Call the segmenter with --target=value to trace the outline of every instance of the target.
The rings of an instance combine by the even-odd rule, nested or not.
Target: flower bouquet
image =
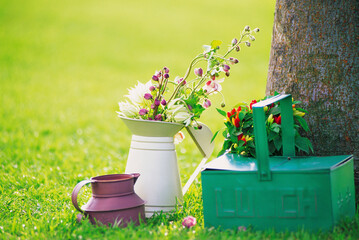
[[[255,41],[254,33],[260,32],[258,28],[251,30],[249,26],[246,26],[238,38],[234,38],[224,54],[219,53],[221,41],[215,40],[209,45],[204,45],[204,51],[196,56],[190,63],[186,72],[183,77],[177,76],[171,81],[170,74],[170,69],[165,67],[155,73],[149,81],[144,84],[139,82],[134,88],[129,89],[129,94],[125,96],[128,100],[119,102],[118,116],[133,119],[140,119],[144,120],[172,122],[183,124],[187,126],[199,119],[203,111],[211,106],[211,96],[218,93],[222,95],[223,99],[221,106],[225,106],[223,94],[221,92],[221,85],[225,77],[229,77],[231,68],[230,65],[239,63],[238,59],[229,56],[232,52],[236,52],[240,51],[240,45],[244,43],[247,47],[251,47],[251,41]],[[202,62],[206,62],[207,66],[205,70],[200,67],[196,68],[194,67]],[[194,76],[190,77],[193,68]],[[195,126],[201,127],[197,123]]]
[[[255,141],[253,123],[253,114],[252,105],[262,100],[254,100],[249,105],[242,103],[236,105],[232,110],[227,113],[220,109],[216,109],[220,114],[225,117],[224,123],[226,128],[217,131],[212,138],[212,142],[220,131],[222,131],[225,138],[222,148],[218,155],[219,156],[227,152],[240,154],[245,156],[252,157],[256,157],[255,146]],[[266,128],[268,139],[269,154],[273,156],[278,156],[282,155],[282,146],[281,115],[279,103],[275,103],[264,108],[266,119]],[[295,136],[295,143],[296,151],[298,152],[302,151],[306,153],[313,152],[312,145],[308,138],[301,136],[301,133],[309,131],[308,125],[303,117],[307,112],[307,111],[296,106],[302,102],[298,101],[293,101],[293,112]],[[274,96],[267,96],[263,100],[267,99]]]

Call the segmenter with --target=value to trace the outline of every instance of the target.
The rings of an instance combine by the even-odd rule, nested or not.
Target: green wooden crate
[[[280,95],[253,105],[256,146],[256,159],[244,157],[236,154],[225,154],[207,164],[201,174],[202,178],[204,221],[206,227],[236,228],[240,226],[252,226],[256,230],[273,228],[278,231],[303,229],[310,230],[329,230],[344,217],[353,217],[355,213],[355,198],[353,160],[352,155],[320,157],[295,157],[294,138],[293,124],[291,95]],[[268,157],[268,148],[263,107],[277,101],[280,101],[282,120],[283,156],[277,157]]]

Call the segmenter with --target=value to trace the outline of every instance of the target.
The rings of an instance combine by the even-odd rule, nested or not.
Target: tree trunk
[[[310,1],[278,0],[276,6],[272,43],[266,93],[272,95],[274,91],[291,93],[296,100],[302,101],[301,107],[309,111],[306,118],[311,131],[308,136],[313,144],[315,155],[331,155],[354,154],[357,163],[359,156],[359,77],[358,73],[359,57],[359,6],[359,0],[335,1]]]

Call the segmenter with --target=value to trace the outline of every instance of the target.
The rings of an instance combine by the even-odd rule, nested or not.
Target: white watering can
[[[186,128],[191,137],[204,157],[183,188],[181,190],[181,184],[173,136],[185,126],[177,123],[153,121],[147,121],[120,117],[133,134],[125,172],[128,173],[139,172],[141,176],[137,181],[135,187],[135,191],[146,203],[145,207],[146,217],[150,217],[156,212],[168,212],[174,209],[177,204],[181,204],[183,200],[183,196],[187,191],[212,153],[214,148],[214,144],[210,142],[213,135],[210,129],[205,125],[201,123],[202,129],[195,129],[190,126]]]

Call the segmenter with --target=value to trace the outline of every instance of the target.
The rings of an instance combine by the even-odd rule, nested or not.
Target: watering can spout
[[[209,127],[202,123],[199,123],[201,127],[199,130],[199,128],[195,128],[191,126],[186,127],[186,129],[189,134],[195,143],[197,147],[203,156],[204,157],[199,164],[185,185],[182,190],[183,195],[185,194],[197,176],[208,159],[211,155],[214,149],[214,144],[211,140],[213,136],[213,134]]]

